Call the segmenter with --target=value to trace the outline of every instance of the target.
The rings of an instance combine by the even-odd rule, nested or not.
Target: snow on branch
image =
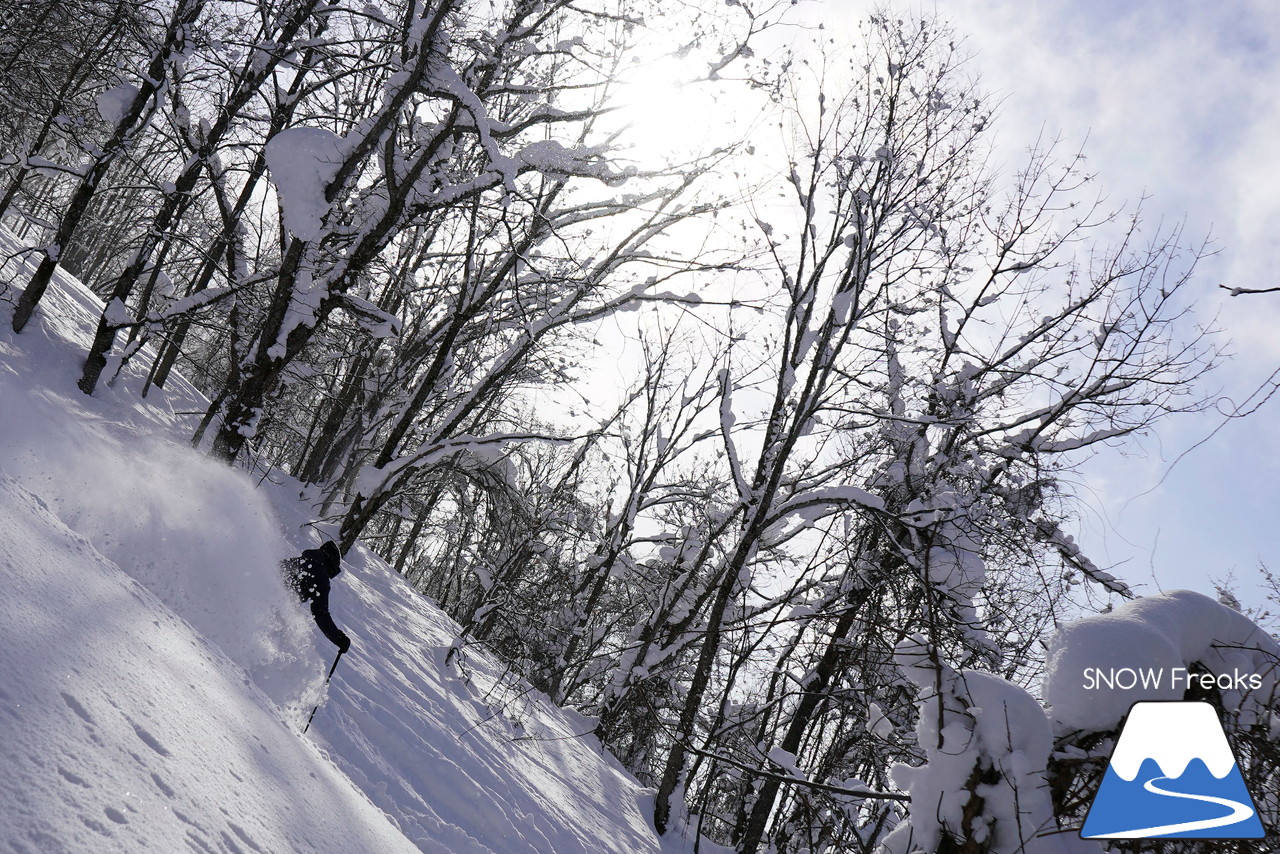
[[[295,237],[308,242],[319,240],[323,234],[323,220],[331,208],[325,193],[344,161],[346,152],[343,138],[326,129],[313,127],[296,127],[280,131],[266,143],[264,154],[277,194],[285,226]]]
[[[375,339],[398,337],[403,325],[399,317],[382,309],[370,301],[346,292],[337,295],[337,304],[355,317],[363,330]]]
[[[1136,595],[1131,588],[1112,574],[1096,566],[1082,551],[1072,536],[1063,532],[1057,523],[1042,519],[1037,522],[1035,532],[1040,540],[1054,549],[1067,564],[1078,570],[1088,578],[1102,586],[1109,591],[1127,598],[1132,598]]]
[[[798,515],[808,521],[816,521],[836,510],[845,509],[868,509],[882,512],[886,508],[883,499],[863,489],[849,485],[811,490],[795,496],[786,501],[776,512],[774,518],[781,519],[793,514]]]
[[[942,850],[944,839],[957,843],[956,850],[979,850],[1000,854],[1063,854],[1068,851],[1099,852],[1097,844],[1076,839],[1068,843],[1058,831],[1045,772],[1053,742],[1051,727],[1042,706],[1022,688],[994,674],[972,670],[957,671],[943,662],[938,650],[921,637],[915,635],[898,644],[894,658],[918,691],[916,741],[925,755],[919,767],[898,763],[890,769],[890,779],[912,795],[912,811],[890,834],[879,849],[890,854]]]
[[[356,478],[355,491],[367,498],[380,494],[393,482],[401,476],[421,468],[435,464],[454,454],[466,452],[480,459],[495,462],[501,457],[506,446],[515,442],[536,441],[557,444],[566,444],[576,440],[571,437],[560,437],[534,433],[497,433],[484,436],[462,435],[437,441],[394,459],[382,466],[365,466]]]
[[[860,799],[874,799],[910,802],[912,797],[907,794],[844,786],[818,782],[791,775],[775,772],[746,764],[728,756],[706,750],[691,744],[685,744],[685,749],[689,752],[747,772],[754,776],[776,780],[783,783],[836,795],[840,795]]]
[[[721,389],[720,398],[720,430],[724,447],[728,460],[739,500],[743,506],[752,504],[753,492],[744,475],[739,454],[732,433],[736,420],[732,405],[732,386],[728,369],[720,369],[718,377]]]
[[[515,156],[515,160],[523,166],[549,176],[580,177],[595,178],[610,186],[619,186],[639,173],[635,166],[628,166],[622,170],[615,170],[603,157],[603,150],[597,147],[579,146],[570,148],[554,140],[539,140],[524,146]]]
[[[1063,453],[1082,448],[1111,439],[1125,436],[1136,430],[1135,426],[1122,427],[1096,430],[1082,436],[1059,440],[1050,440],[1044,437],[1035,437],[1029,444],[1032,451],[1047,453]]]
[[[1186,685],[1173,680],[1175,670],[1197,664],[1216,674],[1258,674],[1264,679],[1260,689],[1246,689],[1249,696],[1266,700],[1276,688],[1280,654],[1280,644],[1248,617],[1202,594],[1182,589],[1129,602],[1111,611],[1063,625],[1048,644],[1043,694],[1058,731],[1104,732],[1114,730],[1135,700],[1182,700]],[[1099,685],[1096,690],[1083,690],[1087,668],[1130,668],[1136,673],[1161,674],[1160,680],[1153,676],[1135,690]],[[1221,692],[1224,708],[1242,708],[1246,691],[1231,688]]]

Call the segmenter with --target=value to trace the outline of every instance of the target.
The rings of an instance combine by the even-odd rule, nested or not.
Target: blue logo
[[[1214,839],[1252,839],[1266,835],[1214,707],[1205,702],[1138,702],[1133,705],[1080,834],[1083,838],[1108,839],[1181,838]]]

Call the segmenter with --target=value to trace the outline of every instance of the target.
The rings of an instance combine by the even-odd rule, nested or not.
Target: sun
[[[629,146],[631,155],[641,164],[666,164],[686,160],[717,145],[716,136],[723,133],[729,122],[715,96],[716,81],[708,79],[708,67],[703,62],[671,53],[635,60],[621,71],[615,84],[615,95],[612,101],[613,125],[621,131],[619,141],[624,147]]]

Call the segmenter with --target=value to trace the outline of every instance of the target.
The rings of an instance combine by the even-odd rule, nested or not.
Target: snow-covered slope
[[[0,835],[14,852],[49,854],[100,851],[412,852],[415,847],[311,744],[296,738],[230,660],[57,518],[50,506],[9,476],[0,476],[0,566],[6,591],[0,598],[0,789]]]
[[[647,818],[650,794],[600,751],[585,721],[556,708],[476,649],[465,650],[458,665],[443,664],[458,627],[374,558],[356,549],[335,585],[331,610],[355,643],[326,691],[322,683],[333,650],[282,587],[278,559],[315,543],[297,485],[275,476],[260,483],[191,451],[185,443],[205,403],[181,380],[141,402],[139,374],[128,367],[116,385],[87,398],[74,387],[81,353],[99,306],[78,283],[61,278],[20,337],[8,328],[13,291],[0,293],[0,766],[0,838],[15,852],[97,851],[344,852],[430,851],[457,854],[660,852]],[[299,735],[311,703],[325,699],[307,736]]]
[[[356,647],[341,663],[333,687],[312,728],[340,766],[381,807],[396,817],[406,835],[426,851],[456,854],[627,854],[660,850],[647,820],[646,792],[599,753],[586,721],[549,706],[544,698],[508,678],[484,655],[468,652],[457,676],[442,664],[456,628],[380,566],[356,563],[347,576],[343,594],[334,599],[335,618],[351,633]]]

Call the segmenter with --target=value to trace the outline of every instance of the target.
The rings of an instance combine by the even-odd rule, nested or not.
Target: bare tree
[[[20,332],[25,326],[57,269],[62,251],[73,239],[88,207],[112,163],[131,146],[159,108],[172,63],[187,48],[194,24],[204,9],[205,0],[181,0],[161,20],[161,28],[150,51],[144,68],[139,70],[136,83],[123,81],[111,91],[113,101],[120,109],[108,110],[115,120],[109,138],[78,167],[79,180],[40,263],[18,300],[12,321],[15,332]]]
[[[1187,316],[1181,293],[1199,255],[1181,248],[1177,232],[1143,241],[1136,216],[1122,220],[1080,201],[1079,159],[1055,166],[1048,152],[1035,152],[1007,201],[997,198],[983,159],[990,112],[969,80],[950,33],[935,21],[900,22],[873,15],[860,53],[843,67],[829,61],[818,72],[816,103],[791,100],[797,150],[787,174],[792,210],[757,208],[756,218],[773,253],[781,303],[771,370],[763,374],[730,366],[721,375],[722,434],[733,483],[732,546],[708,565],[710,591],[689,646],[696,651],[661,777],[655,822],[660,831],[670,827],[693,769],[713,779],[716,760],[690,762],[730,736],[721,723],[736,680],[716,665],[730,648],[754,649],[750,602],[758,596],[764,626],[777,603],[759,593],[758,571],[782,558],[788,543],[826,536],[840,571],[826,571],[827,594],[805,602],[806,617],[784,633],[796,682],[773,682],[743,763],[761,768],[731,836],[743,852],[757,851],[772,820],[775,844],[785,846],[788,820],[777,808],[781,791],[805,792],[803,779],[783,774],[771,757],[810,756],[817,767],[840,767],[829,751],[848,748],[848,727],[866,711],[871,697],[857,698],[850,717],[843,685],[870,676],[889,691],[876,702],[901,703],[892,640],[918,631],[940,658],[1019,675],[1033,640],[1009,631],[997,615],[1026,606],[996,598],[1029,590],[1015,580],[1051,555],[1064,573],[1081,573],[1104,589],[1126,596],[1127,587],[1089,562],[1064,532],[1063,504],[1052,499],[1061,471],[1086,448],[1138,432],[1166,414],[1201,406],[1193,383],[1213,363],[1214,351]],[[750,391],[769,401],[758,416],[743,403]],[[857,653],[878,632],[880,652]],[[1064,589],[1052,579],[1044,593]]]
[[[178,119],[175,124],[183,146],[189,153],[179,173],[166,183],[158,208],[132,257],[104,295],[107,302],[88,352],[78,387],[88,395],[95,389],[120,325],[119,316],[140,279],[150,269],[150,274],[137,313],[145,318],[161,267],[153,258],[153,253],[169,239],[171,230],[191,202],[198,180],[210,167],[210,160],[239,119],[242,111],[292,49],[292,45],[321,0],[303,0],[282,10],[279,15],[263,14],[264,26],[276,28],[255,34],[254,42],[276,45],[264,58],[256,53],[246,55],[227,82],[228,91],[214,111],[213,118],[195,122],[183,93],[182,79],[187,69],[170,69],[173,76],[167,91],[173,100],[172,114]]]

